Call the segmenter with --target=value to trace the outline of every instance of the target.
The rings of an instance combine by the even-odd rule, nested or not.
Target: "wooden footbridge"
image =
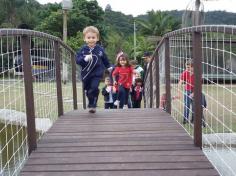
[[[158,109],[131,109],[127,110],[100,110],[95,114],[91,114],[86,111],[76,111],[70,112],[59,118],[53,126],[42,138],[38,144],[37,150],[32,152],[21,173],[22,176],[111,176],[142,176],[146,175],[151,176],[186,176],[205,175],[209,176],[218,175],[217,172],[208,160],[199,147],[195,147],[192,140],[182,127],[169,115],[165,112]]]
[[[219,174],[204,154],[202,150],[202,90],[202,76],[212,84],[204,90],[207,94],[210,105],[208,111],[211,122],[206,124],[207,133],[215,134],[222,129],[228,133],[235,133],[235,107],[234,102],[236,95],[232,80],[236,80],[233,64],[236,30],[236,26],[198,26],[179,30],[166,34],[160,42],[154,52],[145,77],[145,106],[141,109],[118,109],[110,110],[98,109],[94,115],[86,110],[85,96],[82,92],[82,84],[78,81],[79,69],[75,63],[75,52],[58,38],[44,33],[29,30],[9,29],[0,29],[1,48],[1,58],[4,63],[1,67],[0,78],[0,95],[1,99],[0,118],[0,154],[1,160],[0,175],[45,176],[211,176]],[[182,125],[183,115],[183,101],[173,99],[173,95],[179,90],[177,86],[177,76],[183,71],[185,59],[189,57],[194,60],[194,124]],[[218,79],[220,73],[229,75],[230,85],[220,85],[207,75],[217,73]],[[160,109],[160,96],[165,95],[165,111]],[[224,147],[231,150],[233,145],[224,143]],[[37,123],[44,125],[43,121],[48,123],[42,129]],[[230,168],[225,162],[221,162],[224,168]],[[220,109],[225,117],[220,120]],[[21,77],[16,76],[20,69]],[[66,83],[64,77],[70,77]],[[223,72],[214,70],[220,68]],[[208,146],[214,147],[210,142]],[[220,50],[226,54],[220,54]],[[217,62],[222,58],[223,62]],[[223,100],[219,99],[222,94]],[[222,89],[223,93],[218,93]],[[7,115],[11,116],[8,120]]]

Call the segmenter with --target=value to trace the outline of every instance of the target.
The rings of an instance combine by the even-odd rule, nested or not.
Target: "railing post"
[[[159,64],[158,51],[156,50],[154,54],[155,64],[156,70],[155,68],[156,72],[156,75],[155,73],[156,79],[156,108],[159,108],[160,102],[160,90],[159,75]]]
[[[29,146],[28,153],[31,154],[31,152],[37,148],[36,137],[35,117],[34,97],[33,90],[33,82],[31,65],[30,46],[30,40],[29,36],[24,35],[23,34],[21,43],[22,51],[23,67],[24,77],[25,93],[26,109],[27,123],[28,143]]]
[[[167,104],[166,111],[167,112],[171,114],[171,93],[170,78],[170,59],[169,44],[169,38],[165,38],[165,76],[166,80],[165,84],[166,94],[166,100]]]
[[[193,35],[193,59],[194,79],[194,99],[193,103],[194,115],[194,142],[195,146],[200,147],[202,147],[202,125],[201,127],[202,121],[202,54],[201,37],[201,33],[199,32],[194,32]]]
[[[84,83],[82,81],[82,90],[83,104],[83,109],[86,109],[86,97],[84,87]]]
[[[154,107],[153,106],[153,72],[152,68],[153,64],[153,60],[152,60],[149,65],[149,67],[150,73],[149,71],[150,77],[150,108]]]
[[[76,83],[76,67],[75,58],[75,54],[73,53],[71,53],[71,57],[72,69],[72,81],[73,97],[73,104],[74,110],[78,109],[77,102],[77,91],[76,86],[77,88]]]
[[[64,114],[63,107],[62,91],[61,80],[61,67],[60,63],[61,59],[61,55],[59,49],[59,45],[58,41],[54,41],[54,46],[55,56],[56,72],[56,79],[57,91],[57,95],[58,111],[58,116],[60,116]]]

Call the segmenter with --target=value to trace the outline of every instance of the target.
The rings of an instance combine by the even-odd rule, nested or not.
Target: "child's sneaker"
[[[123,108],[124,109],[128,109],[128,105],[124,105]]]
[[[96,112],[96,108],[89,108],[89,113],[95,113]]]
[[[117,99],[114,103],[115,106],[119,106],[119,101]]]

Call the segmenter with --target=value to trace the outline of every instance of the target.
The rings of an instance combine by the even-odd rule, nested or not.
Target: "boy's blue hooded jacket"
[[[90,48],[86,45],[84,45],[77,53],[76,59],[76,63],[80,65],[82,67],[81,71],[81,75],[82,81],[85,81],[91,78],[92,77],[102,77],[105,69],[110,67],[110,64],[103,48],[99,45],[97,45],[93,48],[92,49]],[[90,54],[92,53],[92,54],[93,59],[91,61],[87,62],[84,60],[85,56]]]

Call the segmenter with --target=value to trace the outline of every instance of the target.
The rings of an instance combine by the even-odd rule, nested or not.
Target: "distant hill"
[[[105,12],[104,21],[105,24],[110,27],[114,30],[119,33],[122,33],[126,35],[129,34],[133,33],[133,25],[134,17],[131,15],[126,15],[120,12],[118,12],[110,10],[106,10]]]
[[[134,17],[131,15],[126,15],[121,12],[117,12],[110,10],[106,10],[104,19],[106,24],[110,27],[118,32],[122,33],[126,35],[134,33],[133,32],[133,25]],[[208,11],[210,12],[205,12],[205,24],[221,24],[232,25],[236,25],[236,13],[232,13],[224,11]],[[175,18],[180,21],[182,20],[182,15],[184,11],[180,11],[175,10],[171,11],[164,11]],[[142,19],[146,19],[147,17],[147,15],[140,15],[134,18]]]
[[[236,25],[236,13],[234,13],[223,11],[208,11],[210,12],[205,12],[205,24],[219,24],[232,25]],[[180,11],[174,10],[176,11],[165,11],[168,13],[172,16],[178,18],[176,19],[180,20],[182,19],[182,15],[184,11]]]

